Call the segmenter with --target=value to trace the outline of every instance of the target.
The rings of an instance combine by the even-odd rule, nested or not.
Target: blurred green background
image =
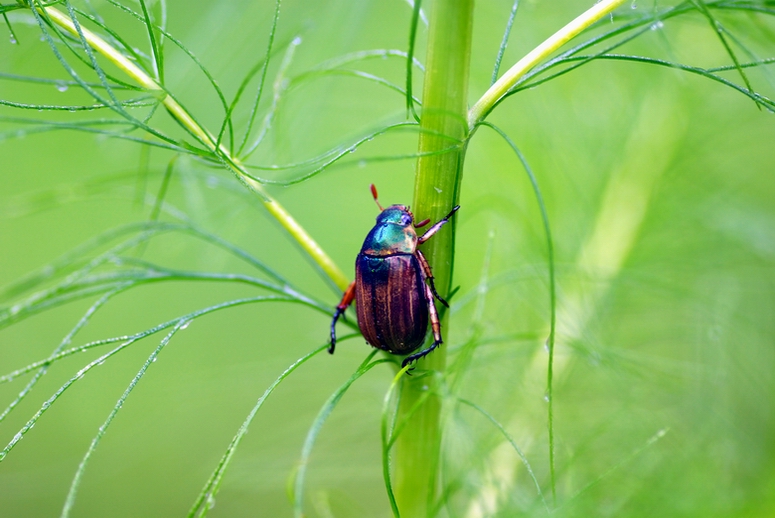
[[[696,75],[643,64],[599,60],[502,103],[488,119],[506,131],[531,163],[546,202],[555,245],[558,291],[554,400],[557,484],[556,506],[552,502],[549,476],[545,348],[550,312],[545,235],[531,184],[508,146],[486,127],[479,130],[469,146],[460,201],[454,284],[460,286],[444,336],[451,357],[472,339],[478,350],[456,393],[487,410],[504,425],[528,458],[549,507],[558,516],[773,516],[775,512],[775,163],[773,115],[739,93]],[[178,516],[187,512],[246,415],[269,384],[292,362],[326,342],[330,316],[294,304],[266,303],[231,308],[196,320],[165,348],[123,406],[87,467],[72,516]],[[105,112],[43,112],[0,106],[0,286],[8,286],[104,231],[147,220],[172,153],[74,130],[35,132],[17,118],[69,121],[110,116]],[[283,91],[268,137],[248,163],[268,165],[301,162],[404,118],[404,98],[392,89],[351,75],[301,76],[321,63],[358,50],[407,48],[412,10],[404,1],[288,1],[283,3],[267,82]],[[96,432],[163,333],[134,344],[72,384],[0,464],[0,516],[53,516],[60,512],[74,473]],[[211,516],[289,516],[292,512],[287,493],[307,431],[321,405],[370,352],[359,338],[342,342],[333,358],[323,353],[299,369],[269,399],[242,442],[212,509]],[[411,203],[414,160],[396,158],[416,151],[416,132],[402,131],[375,139],[307,182],[269,189],[351,277],[355,254],[377,213],[366,186],[376,183],[383,204]],[[306,512],[311,516],[390,516],[381,470],[380,427],[382,401],[394,372],[387,366],[373,369],[350,389],[321,432],[308,472]],[[178,160],[161,219],[174,222],[176,214],[248,251],[287,277],[301,290],[334,306],[339,298],[263,208],[229,173],[186,157]],[[548,513],[517,454],[483,417],[450,401],[446,415],[442,482],[450,488],[441,516],[522,516]],[[272,2],[168,2],[169,31],[200,59],[231,100],[245,73],[263,57],[274,10]],[[74,338],[73,345],[138,332],[196,309],[263,292],[229,283],[167,282],[138,287],[115,298]],[[730,58],[705,18],[695,13],[664,22],[620,50],[701,67],[729,65]],[[50,308],[0,331],[1,375],[47,357],[98,296]],[[176,270],[253,274],[256,270],[201,240],[171,232],[151,240],[141,258]],[[68,80],[29,13],[11,12],[17,43],[0,42],[0,73]],[[166,86],[210,131],[217,131],[224,113],[202,73],[182,52],[166,44]],[[523,1],[503,63],[508,66],[591,4]],[[498,0],[477,4],[470,90],[472,104],[486,89],[512,2]],[[3,447],[56,390],[104,349],[60,360],[0,426]],[[92,104],[80,88],[21,81],[0,76],[0,99],[24,104]],[[775,23],[762,15],[720,12],[725,28],[759,58],[773,56]],[[101,1],[92,4],[112,29],[147,53],[147,36],[141,24]],[[349,67],[404,85],[404,61],[399,57],[356,62]],[[771,98],[773,73],[759,67],[747,70],[754,89]],[[0,386],[2,408],[11,403],[29,379],[30,374]],[[238,136],[246,123],[257,80],[234,115]],[[613,16],[614,25],[654,7],[632,3]],[[161,109],[152,125],[180,137],[181,130]],[[284,173],[257,171],[257,175],[285,181],[308,171],[299,168]],[[296,45],[283,82],[274,83],[284,54]],[[2,292],[1,305],[9,308],[30,295]],[[425,26],[420,26],[417,56],[424,60]],[[270,110],[271,89],[260,104],[259,121]],[[723,76],[740,84],[734,71]]]

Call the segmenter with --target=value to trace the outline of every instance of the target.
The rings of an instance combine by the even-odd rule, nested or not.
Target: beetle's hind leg
[[[428,305],[429,314],[434,340],[432,344],[427,348],[417,353],[411,355],[405,358],[402,363],[402,368],[415,361],[427,355],[443,343],[440,328],[440,322],[433,298],[434,297],[434,293],[428,285],[424,286],[425,295]]]
[[[336,341],[336,336],[335,329],[336,323],[340,316],[344,317],[344,313],[347,308],[353,301],[355,297],[355,282],[352,282],[345,291],[340,302],[337,306],[331,323],[330,334],[331,339],[328,351],[332,355],[334,353]]]
[[[434,297],[438,299],[444,306],[449,307],[449,304],[437,293],[434,282],[434,278],[431,270],[427,260],[420,250],[416,250],[415,254],[419,262],[424,273],[425,278],[429,281],[432,296],[430,300],[432,301]]]

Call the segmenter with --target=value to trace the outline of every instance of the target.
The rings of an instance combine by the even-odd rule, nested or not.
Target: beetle
[[[442,343],[439,317],[436,309],[434,297],[448,308],[448,303],[436,292],[433,275],[426,258],[417,247],[432,237],[453,215],[460,207],[456,206],[443,218],[418,237],[416,230],[428,224],[430,219],[415,224],[413,215],[408,206],[394,204],[384,209],[379,202],[376,188],[372,183],[370,187],[373,198],[380,210],[376,223],[367,236],[355,262],[356,280],[349,285],[335,311],[331,325],[331,340],[328,352],[334,354],[336,342],[335,324],[355,299],[358,325],[365,339],[370,345],[397,355],[406,355],[416,350],[424,341],[430,319],[434,340],[429,347],[406,357],[402,363],[402,367],[427,355]]]

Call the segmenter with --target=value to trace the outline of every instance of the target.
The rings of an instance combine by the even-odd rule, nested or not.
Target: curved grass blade
[[[15,8],[19,8],[19,6],[0,6],[0,11],[2,15],[10,34],[10,40],[11,44],[18,44],[18,38],[10,22],[7,17],[7,12]]]
[[[554,250],[551,228],[545,203],[536,178],[526,159],[517,146],[506,133],[496,126],[484,120],[481,124],[490,128],[500,135],[511,148],[521,163],[531,183],[540,211],[547,243],[547,260],[549,272],[550,310],[550,331],[546,343],[549,355],[547,370],[548,423],[550,470],[552,494],[553,501],[556,501],[556,481],[555,476],[554,453],[555,446],[554,441],[553,408],[553,372],[556,325],[556,284]]]
[[[162,7],[162,24],[153,28],[159,31],[159,54],[163,55],[161,50],[164,38],[168,39],[189,57],[205,76],[218,97],[226,114],[223,126],[220,131],[215,148],[219,148],[224,129],[226,127],[229,131],[229,135],[230,141],[233,137],[233,131],[231,117],[231,110],[227,102],[222,90],[215,79],[210,72],[191,50],[186,47],[181,41],[171,35],[166,29],[166,1],[162,0],[160,3]],[[141,15],[114,0],[108,0],[109,3],[134,17],[139,20],[143,20]]]
[[[160,325],[128,338],[123,337],[98,341],[76,348],[64,351],[48,359],[23,370],[29,371],[67,356],[95,347],[124,340],[120,345],[89,363],[78,371],[75,375],[58,389],[17,433],[11,441],[0,453],[0,463],[4,460],[8,454],[23,437],[35,424],[38,420],[65,391],[94,367],[101,365],[108,359],[135,342],[149,335],[184,321],[192,321],[200,316],[224,309],[250,303],[279,301],[286,302],[299,302],[287,296],[270,295],[238,299],[201,309]],[[21,370],[0,378],[0,382],[15,377]]]
[[[752,92],[745,88],[705,69],[643,56],[639,56],[615,54],[609,54],[605,55],[595,56],[596,59],[630,61],[676,69],[686,72],[699,75],[733,89],[752,99],[762,106],[770,112],[775,112],[775,101],[763,95],[756,92]],[[742,63],[740,68],[745,68],[773,63],[773,57],[768,59],[753,63]],[[737,67],[728,66],[730,67],[716,67],[711,70],[726,71]],[[578,56],[567,60],[587,60],[588,56]]]
[[[303,503],[305,476],[314,444],[326,420],[351,385],[355,381],[372,368],[382,363],[394,361],[390,359],[379,359],[371,362],[378,350],[374,349],[366,358],[351,377],[334,392],[325,403],[319,412],[312,425],[305,440],[295,479],[293,495],[294,501],[294,515],[298,518],[304,517]]]
[[[418,22],[421,9],[422,0],[414,0],[413,11],[410,27],[409,44],[407,54],[408,57],[406,65],[406,86],[405,90],[406,102],[406,112],[407,118],[411,115],[418,124],[420,119],[414,108],[413,83],[412,77],[415,45]]]
[[[245,304],[257,302],[271,301],[301,303],[301,302],[291,297],[272,295],[237,299],[205,308],[162,323],[138,333],[131,335],[125,335],[89,342],[80,346],[64,350],[43,360],[35,362],[0,377],[0,383],[7,383],[18,377],[41,367],[47,366],[67,357],[99,347],[119,342],[126,342],[120,345],[123,348],[139,340],[152,335],[173,326],[180,320],[186,318],[191,319],[215,311]]]
[[[150,15],[145,0],[139,0],[143,15],[143,20],[146,27],[151,48],[152,61],[154,66],[154,76],[159,84],[164,84],[164,77],[163,56],[160,48],[157,44],[156,38],[153,29],[154,25],[151,20]]]
[[[241,142],[238,148],[237,155],[241,157],[251,133],[257,115],[259,103],[262,95],[265,83],[267,71],[276,32],[280,12],[281,0],[276,0],[275,5],[275,10],[271,26],[267,45],[256,94],[252,107],[247,127],[245,131]]]
[[[337,75],[354,77],[368,80],[382,86],[386,86],[387,88],[396,92],[403,96],[407,95],[407,90],[384,78],[373,74],[362,71],[349,69],[333,68],[335,69],[329,69],[313,70],[294,77],[289,85],[294,86],[295,83],[300,83],[302,78],[306,80],[317,77],[327,77]],[[421,105],[422,103],[419,98],[412,96],[412,100],[414,104]],[[418,123],[420,118],[415,117]],[[412,95],[410,90],[408,95]]]
[[[750,93],[754,93],[753,87],[751,85],[748,78],[740,64],[736,55],[729,44],[724,34],[724,30],[721,24],[712,14],[703,0],[691,0],[696,7],[706,18],[733,62],[747,89]]]
[[[126,400],[142,377],[144,376],[150,366],[156,359],[160,353],[178,331],[187,327],[192,320],[180,319],[170,332],[164,337],[156,348],[146,360],[138,372],[131,381],[104,422],[99,428],[97,433],[94,437],[78,467],[71,483],[61,514],[61,518],[67,518],[70,514],[72,508],[75,503],[76,495],[87,466],[92,456],[111,423],[123,406]]]
[[[153,208],[149,217],[150,222],[157,222],[161,211],[162,204],[167,192],[174,168],[176,162],[180,155],[176,154],[169,162],[166,168]]]
[[[338,56],[322,62],[312,68],[313,71],[320,70],[326,70],[338,68],[348,64],[367,60],[368,59],[386,59],[392,57],[400,57],[410,62],[421,71],[425,71],[424,65],[415,57],[410,57],[408,53],[404,51],[395,49],[372,49],[353,52]]]
[[[659,430],[652,436],[648,439],[644,445],[634,450],[626,457],[614,465],[594,480],[590,482],[577,492],[574,495],[557,507],[557,511],[576,499],[581,495],[615,472],[624,465],[632,460],[665,436],[670,430],[670,429],[666,427]]]
[[[390,451],[392,443],[392,438],[393,426],[396,422],[389,419],[390,413],[390,402],[399,382],[411,366],[407,365],[400,370],[395,376],[385,395],[383,402],[381,429],[382,457],[383,479],[385,483],[386,490],[394,517],[399,518],[400,514],[397,505],[393,491],[390,474]],[[395,408],[393,414],[395,418]]]
[[[4,72],[0,72],[0,79],[40,84],[47,84],[54,85],[58,87],[65,87],[80,86],[79,82],[72,80],[53,79],[13,74]],[[124,90],[143,91],[143,88],[133,85],[110,84],[114,90]],[[99,89],[104,87],[102,84],[94,83],[85,83],[91,88]]]
[[[465,399],[460,398],[456,398],[458,402],[474,409],[488,419],[500,432],[511,445],[520,458],[535,486],[538,494],[548,515],[551,513],[540,486],[527,458],[511,436],[505,429],[492,415],[475,403]]]
[[[67,72],[78,84],[82,88],[99,102],[109,106],[131,124],[142,129],[170,145],[181,145],[180,143],[138,120],[121,107],[119,102],[106,78],[104,71],[98,66],[95,56],[87,42],[80,26],[73,18],[72,6],[67,2],[70,18],[81,39],[83,44],[102,85],[112,102],[108,102],[84,81],[66,60],[57,47],[54,40],[46,27],[47,25],[53,29],[58,36],[62,37],[62,33],[48,18],[48,12],[37,2],[38,8],[30,9],[37,21],[43,35],[56,58]],[[46,17],[40,14],[39,9]]]
[[[505,52],[516,15],[519,4],[519,0],[514,0],[510,14],[499,49],[495,62],[491,80],[491,85],[497,81],[503,56]]]
[[[457,393],[457,388],[460,384],[477,347],[483,343],[481,337],[486,297],[490,290],[491,280],[489,275],[495,235],[494,229],[491,229],[488,235],[479,282],[475,290],[475,305],[470,324],[471,334],[464,344],[460,347],[460,351],[447,369],[448,377],[452,379],[448,383],[450,393]]]
[[[138,232],[138,236],[125,241],[103,254],[81,272],[88,272],[107,261],[117,258],[119,253],[168,232],[178,232],[187,234],[219,248],[238,258],[267,275],[277,283],[276,287],[282,289],[284,293],[291,294],[298,293],[297,289],[286,279],[267,265],[244,250],[213,234],[209,233],[189,224],[169,223],[134,223],[104,233],[90,240],[34,273],[4,288],[0,293],[0,297],[5,298],[19,295],[61,274],[67,273],[73,267],[81,263],[82,256],[126,234]]]
[[[51,356],[55,356],[71,343],[74,336],[87,324],[97,311],[107,303],[110,299],[128,288],[131,284],[127,283],[126,285],[118,287],[104,295],[90,307],[71,330],[54,350]],[[11,403],[6,408],[0,415],[0,422],[2,422],[5,418],[31,391],[37,383],[47,372],[49,364],[43,364],[28,383]]]
[[[211,475],[188,513],[189,518],[196,516],[204,517],[212,506],[226,470],[235,453],[237,448],[257,413],[267,399],[279,384],[301,365],[314,356],[327,349],[330,345],[326,343],[297,360],[284,371],[265,391],[251,410],[229,445],[216,468]],[[352,334],[340,338],[344,340],[358,335]]]
[[[240,149],[240,155],[242,159],[247,159],[262,143],[273,123],[280,100],[287,87],[284,79],[286,75],[294,56],[296,48],[300,45],[302,41],[300,37],[296,37],[291,42],[286,51],[280,64],[272,86],[273,94],[271,104],[264,117],[260,128],[256,137],[251,145],[243,152],[244,144]],[[260,94],[260,92],[253,109],[257,111]]]
[[[22,103],[0,99],[0,105],[16,108],[40,111],[66,111],[70,112],[87,111],[93,111],[111,107],[103,104],[85,105],[55,105]],[[156,101],[149,101],[147,95],[136,99],[129,99],[121,102],[122,106],[130,108],[152,106],[159,103]]]

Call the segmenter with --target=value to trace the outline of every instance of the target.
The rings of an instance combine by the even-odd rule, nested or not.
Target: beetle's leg
[[[336,323],[340,316],[342,316],[347,308],[353,301],[355,297],[355,282],[352,282],[345,291],[341,300],[337,306],[331,324],[331,341],[328,350],[330,354],[334,353],[336,341],[335,327]]]
[[[420,250],[416,250],[416,256],[427,279],[429,280],[431,292],[444,306],[449,307],[449,305],[437,292],[435,288],[434,279],[432,272],[428,263],[424,255]]]
[[[415,361],[425,356],[431,352],[436,348],[443,343],[440,328],[440,322],[433,298],[433,293],[428,285],[425,285],[425,296],[428,303],[428,308],[434,340],[431,346],[417,353],[411,355],[404,359],[402,363],[402,368],[414,361]]]
[[[449,214],[430,227],[422,236],[418,238],[418,244],[422,244],[435,234],[452,216],[461,206],[457,205],[451,210]]]

